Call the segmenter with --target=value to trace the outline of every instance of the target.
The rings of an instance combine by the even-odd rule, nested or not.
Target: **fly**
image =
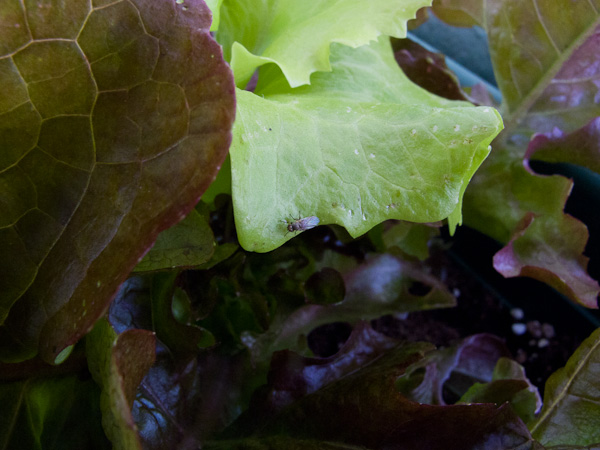
[[[287,225],[288,232],[298,232],[308,230],[313,228],[317,226],[320,221],[318,217],[314,216],[310,216],[310,217],[294,219],[293,221],[286,221]]]

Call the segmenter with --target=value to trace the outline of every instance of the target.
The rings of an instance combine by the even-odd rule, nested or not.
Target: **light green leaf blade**
[[[476,108],[466,102],[452,102],[430,94],[410,82],[395,63],[388,40],[381,39],[376,43],[356,49],[340,45],[332,46],[333,73],[315,73],[312,85],[294,89],[285,86],[284,79],[271,69],[263,74],[255,95],[244,91],[237,91],[238,111],[231,150],[233,200],[239,241],[246,250],[265,252],[278,247],[295,234],[288,232],[286,222],[294,218],[316,216],[322,224],[337,224],[345,227],[353,237],[359,236],[386,219],[397,219],[415,222],[433,222],[452,216],[451,226],[460,221],[460,203],[468,181],[489,153],[489,144],[502,128],[501,118],[492,107]]]
[[[577,445],[584,446],[600,442],[600,328],[587,338],[569,359],[565,367],[558,370],[549,378],[545,386],[544,403],[542,410],[536,421],[529,426],[532,436],[546,446],[563,445]]]
[[[223,0],[205,0],[205,2],[211,11],[212,13],[212,23],[209,31],[216,31],[219,29],[220,21],[220,10]]]
[[[336,42],[356,48],[376,39],[381,35],[406,37],[406,22],[415,17],[419,8],[431,5],[431,0],[404,0],[400,2],[385,0],[339,0],[335,2],[328,0],[313,0],[309,2],[301,2],[294,0],[227,0],[223,2],[217,39],[223,45],[225,57],[230,61],[237,86],[244,87],[258,67],[271,62],[279,66],[292,87],[309,84],[311,72],[330,71],[329,54],[330,43]]]

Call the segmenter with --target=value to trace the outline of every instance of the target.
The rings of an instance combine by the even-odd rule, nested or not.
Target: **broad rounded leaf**
[[[63,1],[25,2],[7,0],[0,3],[0,51],[0,83],[3,93],[0,103],[0,274],[0,360],[17,361],[33,357],[37,352],[50,363],[60,351],[83,336],[105,310],[123,280],[154,241],[159,232],[181,220],[190,211],[214,177],[227,152],[235,105],[231,73],[221,57],[221,50],[209,35],[210,13],[201,0],[140,0],[108,2]]]
[[[311,73],[318,71],[330,71],[329,52],[330,44],[334,42],[354,47],[362,46],[382,35],[406,37],[406,22],[415,17],[418,9],[431,4],[431,0],[403,0],[400,4],[386,0],[342,0],[334,2],[327,0],[314,0],[309,3],[292,0],[271,0],[260,2],[249,0],[228,0],[223,3],[220,26],[217,38],[224,48],[225,55],[231,64],[238,87],[245,87],[255,70],[266,63],[275,63],[280,67],[291,87],[309,84]]]

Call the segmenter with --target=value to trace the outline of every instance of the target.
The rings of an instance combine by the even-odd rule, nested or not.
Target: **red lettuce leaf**
[[[446,65],[444,56],[440,54],[431,52],[409,39],[392,40],[395,59],[409,79],[418,85],[439,96],[452,100],[468,100],[461,88],[458,79],[454,73],[450,71]]]
[[[559,128],[555,128],[549,133],[535,135],[529,144],[526,155],[526,159],[532,159],[555,163],[560,162],[566,162],[580,165],[588,168],[600,174],[600,116],[590,121],[583,127],[569,134],[565,134]]]
[[[500,338],[486,334],[479,334],[464,339],[450,347],[437,350],[428,354],[421,360],[410,366],[402,377],[398,379],[397,387],[407,398],[416,402],[434,405],[447,405],[443,393],[444,389],[451,391],[458,398],[475,382],[490,382],[497,362],[502,357],[509,356],[509,352]],[[451,379],[454,374],[455,379]]]
[[[194,329],[186,330],[186,325],[178,324],[181,329],[170,329],[169,336],[176,335],[168,340],[170,345],[178,345],[185,336],[190,336],[191,342],[181,347],[167,347],[158,339],[156,349],[156,361],[139,385],[131,411],[143,448],[148,449],[183,448],[197,448],[203,441],[222,429],[239,415],[239,411],[247,406],[250,393],[265,377],[265,373],[250,365],[248,354],[221,354],[218,349],[190,352],[191,347],[197,347],[198,340]],[[153,310],[152,298],[158,281],[160,290],[167,290],[166,274],[161,274],[158,280],[148,276],[137,276],[129,279],[122,286],[109,311],[109,320],[117,332],[121,333],[138,328],[152,330],[155,323],[152,318]],[[162,319],[168,327],[171,320]],[[163,309],[167,302],[162,299],[161,304]]]
[[[249,418],[254,418],[263,421],[269,416],[278,412],[295,401],[320,389],[367,364],[379,357],[386,351],[398,345],[398,341],[379,333],[372,329],[368,322],[361,321],[356,325],[347,341],[337,353],[329,357],[323,358],[314,357],[308,358],[288,350],[277,351],[273,354],[268,375],[268,389],[259,390],[257,395],[253,402],[253,406],[247,414]]]
[[[496,270],[506,277],[527,276],[543,281],[568,297],[590,308],[597,308],[597,298],[600,288],[597,282],[589,277],[587,273],[588,258],[583,255],[588,235],[586,226],[578,220],[567,214],[560,216],[544,216],[538,219],[533,213],[528,213],[517,226],[516,230],[507,245],[495,255],[493,259]],[[551,242],[552,246],[543,244],[541,242]]]
[[[423,266],[416,263],[404,261],[390,254],[385,253],[373,257],[354,269],[343,273],[345,288],[345,297],[343,301],[332,305],[305,304],[292,310],[282,308],[275,315],[267,331],[263,333],[245,332],[241,338],[250,350],[255,361],[267,361],[273,352],[285,349],[299,351],[300,336],[307,334],[319,325],[343,321],[351,323],[378,318],[386,314],[393,314],[454,306],[456,301],[439,279],[427,273]],[[419,284],[427,287],[427,291],[421,296],[410,291],[413,284]]]
[[[0,15],[16,26],[1,27],[0,81],[3,91],[11,93],[0,100],[0,135],[4,150],[0,163],[2,216],[0,224],[0,322],[0,360],[21,361],[39,353],[44,360],[53,363],[57,354],[84,335],[108,306],[126,276],[154,242],[159,232],[181,220],[193,207],[214,178],[228,150],[235,106],[233,78],[221,55],[221,49],[209,34],[210,12],[201,0],[140,0],[111,2],[93,10],[86,1],[67,6],[54,3],[43,9],[12,0],[0,4]]]
[[[422,405],[404,398],[395,388],[395,380],[412,364],[419,360],[431,348],[430,344],[418,343],[409,343],[398,346],[355,372],[341,375],[337,380],[314,392],[296,400],[273,416],[261,421],[259,416],[252,417],[252,409],[222,435],[223,441],[210,442],[204,447],[210,449],[239,449],[256,444],[256,448],[273,448],[272,440],[280,439],[291,444],[297,440],[304,442],[296,448],[320,448],[317,443],[326,442],[332,448],[343,445],[371,449],[426,449],[431,450],[453,448],[541,448],[531,437],[525,425],[506,404],[497,409],[493,404],[442,406]],[[301,360],[294,357],[288,371],[291,375],[295,365],[299,370],[288,380],[292,386],[300,381],[305,367]]]
[[[536,133],[549,133],[556,127],[566,133],[576,130],[600,115],[600,104],[598,100],[598,82],[600,78],[600,4],[596,1],[574,3],[568,0],[522,2],[513,0],[438,0],[434,6],[436,14],[448,22],[461,25],[480,25],[486,29],[496,79],[503,96],[502,114],[506,128],[492,144],[493,150],[473,179],[465,195],[464,204],[465,223],[508,245],[496,258],[496,267],[506,276],[526,275],[546,282],[577,302],[588,307],[597,308],[598,283],[587,274],[587,259],[581,255],[588,237],[586,227],[563,212],[566,199],[570,193],[571,182],[560,176],[547,177],[539,176],[524,167],[523,160],[529,140]]]
[[[106,434],[116,448],[141,449],[141,445],[131,411],[138,386],[146,373],[155,361],[155,337],[153,333],[146,330],[132,329],[117,335],[106,319],[100,319],[86,340],[86,347],[89,368],[95,381],[102,387],[100,405],[102,412],[102,423]]]

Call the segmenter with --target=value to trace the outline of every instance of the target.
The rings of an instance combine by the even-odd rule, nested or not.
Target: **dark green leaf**
[[[80,381],[76,375],[49,378],[30,378],[25,380],[0,384],[0,448],[7,449],[50,450],[77,450],[83,448],[93,450],[108,450],[110,446],[100,426],[99,401],[99,391],[92,380]]]
[[[160,340],[173,352],[177,354],[194,354],[201,348],[213,346],[215,342],[214,338],[210,332],[192,324],[178,322],[173,315],[172,306],[175,294],[187,297],[184,291],[175,288],[175,281],[178,276],[178,272],[173,271],[153,275],[151,280],[152,310],[152,314],[153,328]],[[189,299],[183,298],[178,301],[187,301],[189,304]]]
[[[207,222],[194,208],[186,218],[174,226],[162,232],[158,237],[154,245],[134,269],[134,272],[144,272],[168,269],[194,268],[203,264],[210,260],[214,253],[214,236],[210,227]]]
[[[503,357],[498,360],[492,376],[492,381],[488,383],[475,383],[460,399],[460,403],[494,403],[498,405],[509,401],[514,410],[525,423],[532,421],[536,412],[541,408],[541,399],[537,388],[526,378],[524,369],[516,362],[510,359]]]

